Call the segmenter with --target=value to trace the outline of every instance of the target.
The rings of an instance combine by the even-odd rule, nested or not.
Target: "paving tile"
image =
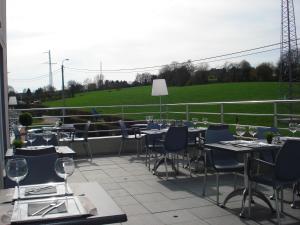
[[[158,192],[155,189],[141,181],[136,181],[132,182],[127,182],[121,183],[119,184],[131,194],[134,195],[140,194],[153,193]]]
[[[209,224],[214,225],[233,225],[231,224],[238,225],[258,225],[260,224],[252,220],[248,219],[243,219],[235,215],[227,215],[225,216],[215,217],[207,219],[204,220]]]
[[[119,206],[124,206],[129,205],[138,204],[138,203],[132,196],[128,195],[128,196],[115,197],[114,200]]]
[[[154,216],[166,224],[185,224],[192,221],[194,222],[197,221],[202,221],[197,218],[197,217],[190,213],[186,210],[176,210],[174,211],[170,211],[159,213],[154,214]]]
[[[138,201],[141,203],[154,202],[164,201],[168,201],[168,198],[163,195],[164,194],[158,193],[151,193],[147,194],[135,195],[133,197]]]
[[[122,223],[125,225],[166,225],[163,222],[156,218],[151,214],[142,214],[144,215],[130,216],[129,215],[128,219],[127,223]]]
[[[112,189],[114,190],[109,190],[107,191],[109,195],[113,198],[117,197],[121,197],[131,195],[124,189]]]
[[[113,182],[111,183],[107,183],[99,184],[107,191],[119,189],[123,189],[122,188],[119,183]]]
[[[133,205],[129,205],[121,206],[122,210],[128,215],[126,216],[131,216],[143,214],[149,214],[149,211],[140,204],[131,204]]]
[[[188,209],[188,211],[197,217],[202,219],[206,219],[216,217],[228,215],[232,214],[232,213],[226,210],[221,208],[221,207],[213,205],[209,205],[211,206],[200,207],[198,208]]]

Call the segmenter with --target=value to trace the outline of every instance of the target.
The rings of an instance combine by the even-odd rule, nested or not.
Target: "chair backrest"
[[[18,157],[25,158],[27,162],[28,168],[28,173],[24,180],[20,181],[20,185],[25,185],[38,184],[52,182],[60,182],[64,181],[64,179],[59,177],[56,173],[55,170],[55,164],[57,157],[58,159],[58,154],[56,153],[52,153],[50,154],[46,154],[35,156],[20,155],[16,157]]]
[[[188,128],[185,126],[170,126],[168,130],[165,137],[164,147],[167,152],[177,152],[186,149],[188,141]]]
[[[129,137],[128,136],[128,134],[126,126],[124,122],[125,121],[120,120],[118,121],[121,129],[121,134],[123,138]]]
[[[190,121],[184,121],[183,124],[189,128],[194,127],[194,124]]]
[[[32,142],[32,146],[49,145],[58,146],[58,141],[57,136],[54,132],[51,136],[51,138],[48,142],[44,139],[42,134],[36,134],[36,139]],[[31,146],[31,143],[28,141],[27,140],[26,146]]]
[[[300,141],[298,140],[287,140],[280,150],[279,151],[276,157],[275,164],[275,175],[277,179],[287,181],[296,181],[300,179]]]
[[[230,141],[235,139],[233,135],[229,130],[229,126],[227,125],[211,125],[207,128],[205,136],[205,142],[206,144],[219,142],[222,141]],[[223,161],[230,160],[237,157],[237,154],[233,152],[228,151],[216,150],[212,150],[211,155],[210,155],[208,160],[214,165],[215,163],[213,162],[221,160]]]
[[[269,132],[278,133],[278,129],[275,127],[257,127],[257,132],[256,137],[259,139],[266,139],[265,136],[266,133]]]
[[[47,154],[56,153],[56,150],[54,146],[49,146],[49,147],[33,149],[20,148],[16,148],[15,152],[15,156],[23,155],[28,156],[36,156],[43,155]]]
[[[158,123],[151,122],[147,124],[147,128],[148,130],[151,129],[160,129],[160,127]]]
[[[229,126],[227,125],[211,125],[207,128],[205,136],[205,142],[206,144],[213,143],[221,141],[229,141],[234,140],[234,136],[233,135],[229,130]]]
[[[15,138],[16,139],[21,139],[21,134],[19,130],[17,125],[15,124],[13,124],[12,127]]]
[[[85,141],[88,141],[88,133],[90,126],[91,122],[89,120],[85,125],[84,130],[83,137]]]

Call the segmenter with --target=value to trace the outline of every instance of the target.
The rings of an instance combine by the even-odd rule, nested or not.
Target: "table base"
[[[225,207],[225,206],[229,199],[230,199],[238,195],[243,195],[242,206],[242,207],[241,211],[239,215],[240,217],[244,217],[245,205],[246,200],[248,195],[249,195],[249,189],[247,188],[239,188],[232,191],[232,192],[227,195],[221,207]],[[259,198],[265,202],[269,207],[272,213],[276,212],[275,211],[272,206],[268,198],[261,192],[253,188],[251,190],[251,195]],[[253,201],[251,198],[251,202]]]

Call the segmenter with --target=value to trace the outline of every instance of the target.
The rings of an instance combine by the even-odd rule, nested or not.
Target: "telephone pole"
[[[53,87],[53,79],[52,68],[52,64],[56,64],[57,63],[52,63],[51,55],[51,51],[49,50],[47,52],[43,52],[48,54],[48,63],[47,63],[49,66],[49,87]]]

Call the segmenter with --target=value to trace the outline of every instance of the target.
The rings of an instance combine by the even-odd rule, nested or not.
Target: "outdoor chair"
[[[146,127],[147,130],[156,129],[160,129],[160,127],[158,123],[151,122],[147,124],[147,129]]]
[[[179,168],[178,163],[178,153],[183,152],[186,150],[188,141],[188,128],[185,126],[171,126],[168,130],[165,136],[165,138],[162,142],[164,148],[160,149],[159,153],[161,153],[162,157],[161,159],[157,159],[153,169],[154,174],[156,174],[157,168],[158,168],[160,164],[164,163],[165,167],[166,175],[166,179],[168,179],[168,171],[167,166],[168,160],[171,164],[174,171],[175,169],[175,176],[178,171]],[[177,161],[177,172],[174,164],[175,160]],[[190,162],[189,158],[189,154],[187,153],[188,162]],[[170,160],[168,157],[170,154],[172,157]],[[191,174],[191,168],[190,170],[190,176]],[[190,164],[189,167],[190,169]]]
[[[67,137],[63,138],[63,141],[66,141],[70,143],[70,147],[73,148],[73,144],[76,143],[82,143],[86,152],[89,157],[92,163],[93,157],[93,156],[89,143],[88,138],[88,134],[91,122],[89,121],[84,125],[84,129],[83,130],[77,129],[73,130],[70,136],[71,137]]]
[[[206,193],[207,171],[208,168],[212,168],[215,171],[216,177],[217,194],[216,199],[217,205],[219,205],[219,173],[234,173],[235,175],[234,188],[236,188],[236,183],[237,173],[244,171],[244,164],[239,161],[236,153],[223,150],[219,150],[204,148],[204,152],[205,154],[204,159],[205,163],[205,172],[203,190],[203,197]],[[205,136],[205,144],[214,143],[222,141],[230,141],[235,139],[232,133],[230,133],[228,125],[210,125],[207,130]]]
[[[92,107],[91,111],[92,117],[94,120],[94,121],[98,121],[101,117],[101,116],[94,107],[93,109]]]
[[[256,137],[259,139],[266,139],[265,135],[266,135],[267,132],[271,132],[275,134],[279,133],[278,129],[274,127],[257,127],[257,132]],[[260,158],[265,161],[267,161],[273,163],[275,160],[276,156],[278,152],[278,150],[277,150],[271,149],[273,150],[263,151],[260,154]]]
[[[28,173],[26,177],[21,181],[20,180],[20,185],[29,185],[46,183],[51,182],[63,182],[64,180],[65,179],[61,178],[56,174],[55,169],[55,164],[57,157],[58,159],[58,154],[56,153],[50,153],[52,154],[32,155],[26,155],[28,154],[20,155],[15,156],[19,158],[24,158],[27,162],[28,169]],[[5,188],[10,188],[15,187],[16,183],[11,181],[6,176],[5,181]]]
[[[141,134],[139,129],[137,128],[133,129],[134,134],[130,135],[129,133],[128,135],[128,130],[124,122],[125,121],[120,120],[119,123],[121,131],[121,142],[119,150],[119,156],[121,155],[121,151],[123,150],[125,143],[125,142],[130,141],[136,141],[137,155],[138,158],[140,153],[139,149],[142,150],[142,140],[145,135],[146,134]]]
[[[151,154],[155,153],[155,158],[157,157],[157,153],[161,152],[161,150],[163,147],[161,140],[162,140],[164,135],[161,133],[157,134],[147,134],[145,137],[145,142],[146,154],[146,158],[145,163],[147,167],[148,164],[148,168],[150,171],[150,164]]]
[[[15,138],[17,140],[21,139],[21,134],[19,130],[17,125],[15,124],[13,124],[12,127]]]
[[[247,171],[249,178],[249,198],[252,199],[251,186],[252,182],[269,186],[273,188],[275,195],[275,200],[278,224],[281,224],[280,217],[280,213],[278,201],[279,201],[279,191],[281,194],[281,212],[283,212],[283,189],[295,183],[300,180],[300,150],[300,140],[287,140],[284,144],[279,151],[274,163],[267,162],[260,159],[253,158],[249,158]],[[249,202],[249,217],[251,214],[251,205]],[[294,192],[293,194],[293,203],[294,201]]]

